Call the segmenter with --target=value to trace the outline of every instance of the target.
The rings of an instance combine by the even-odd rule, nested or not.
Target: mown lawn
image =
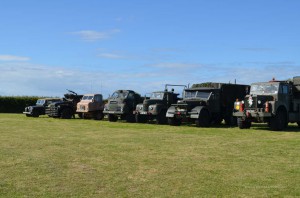
[[[222,127],[198,128],[188,125],[177,127],[154,125],[150,124],[110,123],[106,121],[83,120],[77,119],[65,120],[49,118],[45,116],[38,118],[28,118],[21,114],[0,114],[0,197],[202,197],[206,196],[243,197],[249,197],[300,196],[300,129],[295,125],[290,125],[286,132],[271,132],[263,125],[256,125],[250,130]]]

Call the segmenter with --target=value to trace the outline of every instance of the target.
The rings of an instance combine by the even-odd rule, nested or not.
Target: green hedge
[[[22,96],[12,97],[4,96],[0,96],[0,113],[22,113],[24,110],[26,106],[35,105],[36,101],[37,101],[38,97],[32,96]]]

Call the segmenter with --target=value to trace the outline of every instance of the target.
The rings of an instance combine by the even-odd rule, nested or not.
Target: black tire
[[[173,117],[174,118],[168,118],[168,124],[172,126],[177,126],[181,125],[181,120]]]
[[[225,124],[229,126],[237,126],[237,121],[236,117],[232,116],[228,116],[225,120]]]
[[[282,109],[278,109],[278,111],[277,111],[275,116],[270,119],[270,129],[274,131],[281,131],[286,127],[287,123],[287,116],[286,111]]]
[[[94,113],[94,118],[93,116],[94,120],[101,120],[105,117],[104,116],[102,112],[98,112]]]
[[[126,122],[132,123],[136,121],[135,120],[134,114],[127,114],[125,117]]]
[[[138,123],[145,123],[149,120],[147,120],[147,116],[138,114],[135,114],[135,122]]]
[[[156,124],[166,124],[167,123],[166,112],[167,111],[164,110],[160,111],[160,112],[156,117]]]
[[[32,117],[39,117],[39,113],[37,111],[33,111],[32,113]]]
[[[251,121],[247,120],[242,120],[241,118],[237,118],[237,124],[240,129],[249,129],[250,128],[252,124],[251,125]]]
[[[116,122],[118,119],[118,117],[112,114],[108,114],[108,118],[109,122]]]
[[[209,127],[210,125],[210,120],[211,120],[208,110],[204,110],[206,109],[202,110],[201,111],[198,119],[195,120],[195,123],[197,127]]]
[[[72,110],[70,108],[66,108],[62,110],[60,118],[61,117],[63,119],[71,119],[73,115]]]

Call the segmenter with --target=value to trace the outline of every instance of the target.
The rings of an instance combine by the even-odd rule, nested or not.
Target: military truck
[[[105,105],[103,113],[108,116],[108,120],[111,122],[115,122],[120,118],[121,120],[125,120],[128,122],[134,122],[134,116],[133,111],[134,111],[137,104],[142,102],[142,97],[136,92],[132,90],[116,90],[112,95],[112,96],[108,98],[108,103],[106,104]]]
[[[233,116],[237,117],[238,123],[239,128],[243,129],[250,128],[252,122],[258,122],[267,123],[271,130],[278,131],[282,130],[287,127],[288,123],[297,122],[298,126],[300,126],[300,77],[298,76],[290,80],[282,81],[278,81],[274,79],[268,82],[253,83],[251,86],[250,94],[246,96],[244,100],[239,100],[234,103],[234,111]]]
[[[185,89],[183,95],[183,100],[179,100],[176,104],[172,104],[169,108],[167,112],[166,116],[170,125],[179,125],[183,122],[190,122],[194,123],[199,127],[209,127],[212,123],[216,124],[220,124],[224,118],[226,125],[233,125],[236,123],[232,116],[233,108],[233,104],[236,98],[243,99],[249,89],[248,85],[229,84],[221,83],[215,83],[209,82],[207,83],[195,84],[190,88]]]
[[[143,102],[144,103],[139,104],[136,106],[136,110],[134,111],[135,117],[135,121],[138,123],[145,123],[149,121],[150,120],[156,120],[157,125],[158,124],[166,124],[167,122],[166,113],[171,104],[177,103],[177,101],[181,98],[178,98],[179,94],[178,93],[174,93],[174,89],[171,89],[171,91],[168,91],[168,87],[180,86],[185,88],[187,86],[183,85],[174,85],[166,84],[165,86],[165,90],[163,91],[158,91],[151,93],[150,98],[145,98]]]
[[[64,94],[64,96],[63,100],[59,102],[51,103],[46,110],[46,114],[51,117],[58,118],[66,119],[70,119],[73,117],[75,117],[76,110],[76,106],[77,104],[83,96],[84,95],[79,95],[75,92],[70,90],[68,90],[68,93]]]
[[[38,99],[35,106],[30,106],[26,107],[23,113],[24,114],[28,117],[39,117],[41,115],[45,115],[45,110],[49,104],[60,101],[63,99],[57,98],[40,98],[42,99]]]
[[[84,119],[88,118],[92,118],[96,120],[102,120],[104,116],[103,113],[104,108],[104,104],[102,94],[85,94],[79,103],[77,103],[77,108],[76,112],[77,112],[80,118],[84,118]]]

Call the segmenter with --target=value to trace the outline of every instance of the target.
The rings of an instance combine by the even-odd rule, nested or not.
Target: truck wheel
[[[286,126],[287,122],[287,117],[286,113],[283,109],[279,109],[276,114],[275,116],[270,119],[270,126],[271,130],[275,131],[279,131],[283,130]]]
[[[116,122],[118,119],[118,117],[112,114],[109,114],[108,117],[109,122]]]
[[[195,120],[195,123],[197,127],[209,127],[210,125],[210,116],[208,111],[206,110],[202,110],[200,113],[199,118]]]
[[[136,123],[146,123],[147,121],[147,117],[139,114],[135,114],[135,119]]]
[[[64,119],[71,119],[73,114],[71,109],[67,108],[66,108],[62,110],[61,114],[61,118]]]
[[[167,123],[166,112],[167,111],[161,111],[156,117],[156,124],[166,124]]]
[[[181,124],[181,120],[173,117],[174,118],[168,118],[168,124],[172,126],[179,126]]]
[[[32,117],[39,117],[39,113],[37,111],[33,111],[32,113]]]
[[[96,112],[94,115],[94,120],[102,120],[104,116],[102,112]]]
[[[229,116],[225,118],[225,124],[229,126],[237,126],[237,119],[236,118],[232,116]]]
[[[134,114],[128,114],[125,116],[126,122],[133,123],[135,121]]]
[[[237,118],[237,124],[240,129],[249,129],[251,126],[251,121],[245,120],[240,119],[242,118]]]

